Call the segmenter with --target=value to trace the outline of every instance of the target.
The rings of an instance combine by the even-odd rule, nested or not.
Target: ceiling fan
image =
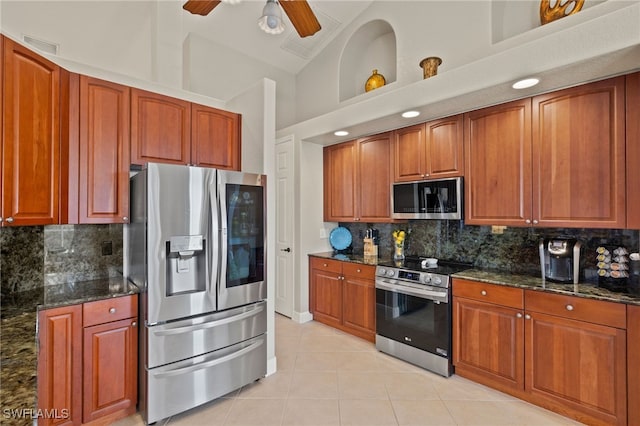
[[[321,29],[321,27],[314,13],[306,0],[277,0],[276,4],[280,4],[298,33],[302,37],[311,36]],[[183,6],[184,9],[194,14],[205,16],[209,14],[222,0],[188,0]]]

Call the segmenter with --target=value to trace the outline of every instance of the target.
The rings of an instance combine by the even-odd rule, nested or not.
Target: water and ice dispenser
[[[173,236],[166,243],[166,288],[167,296],[202,291],[206,291],[206,242],[202,235],[192,235],[190,236]]]

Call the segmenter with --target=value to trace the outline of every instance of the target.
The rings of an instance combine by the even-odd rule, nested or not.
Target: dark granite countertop
[[[122,277],[116,277],[96,280],[48,286],[32,290],[3,295],[0,301],[0,384],[0,399],[3,409],[29,410],[36,407],[37,383],[37,339],[36,332],[37,314],[39,310],[140,293],[139,289]],[[30,425],[34,422],[28,415],[19,418],[3,419],[7,424]]]
[[[390,262],[392,260],[389,258],[373,257],[369,256],[365,257],[363,253],[352,253],[342,254],[344,253],[329,252],[325,252],[315,253],[309,254],[309,256],[327,259],[343,261],[352,263],[376,265],[380,263]]]
[[[629,304],[640,305],[640,286],[634,285],[629,285],[624,291],[612,291],[595,283],[562,284],[545,281],[540,277],[515,274],[492,270],[477,269],[473,268],[452,275],[452,277],[515,287],[539,291],[543,291],[561,294],[600,300]]]
[[[453,274],[452,277],[466,279],[494,284],[555,293],[628,304],[640,305],[640,285],[629,285],[622,291],[613,291],[600,286],[596,283],[563,284],[543,281],[541,277],[515,274],[498,270],[473,268]],[[333,252],[310,253],[309,256],[362,264],[374,264],[389,262],[391,259],[377,258],[365,258],[362,253],[340,254]]]

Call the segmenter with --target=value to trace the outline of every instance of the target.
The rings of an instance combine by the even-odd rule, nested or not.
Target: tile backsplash
[[[625,246],[630,252],[638,252],[640,244],[640,231],[634,230],[551,228],[506,228],[502,234],[493,234],[491,227],[465,225],[463,221],[445,220],[412,220],[407,223],[385,224],[340,223],[351,231],[353,238],[353,250],[363,251],[363,239],[365,230],[371,227],[379,230],[379,257],[392,257],[393,246],[391,234],[395,229],[403,229],[410,232],[405,244],[406,253],[468,263],[478,267],[500,269],[504,271],[533,275],[540,275],[540,266],[538,246],[541,239],[548,237],[569,237],[578,239],[582,244],[580,265],[584,275],[584,270],[596,272],[596,248],[601,245]]]
[[[2,294],[31,289],[46,285],[84,281],[117,276],[122,273],[123,255],[123,225],[115,224],[113,225],[62,225],[23,227],[11,227],[3,228],[0,234],[0,283]]]

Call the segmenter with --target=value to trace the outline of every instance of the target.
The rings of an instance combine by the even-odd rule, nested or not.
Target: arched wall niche
[[[395,32],[390,24],[383,20],[373,20],[363,25],[355,31],[346,44],[343,50],[340,61],[339,84],[339,100],[342,102],[359,95],[365,93],[364,85],[374,69],[384,76],[387,85],[396,81],[396,69],[397,65],[396,42]]]

